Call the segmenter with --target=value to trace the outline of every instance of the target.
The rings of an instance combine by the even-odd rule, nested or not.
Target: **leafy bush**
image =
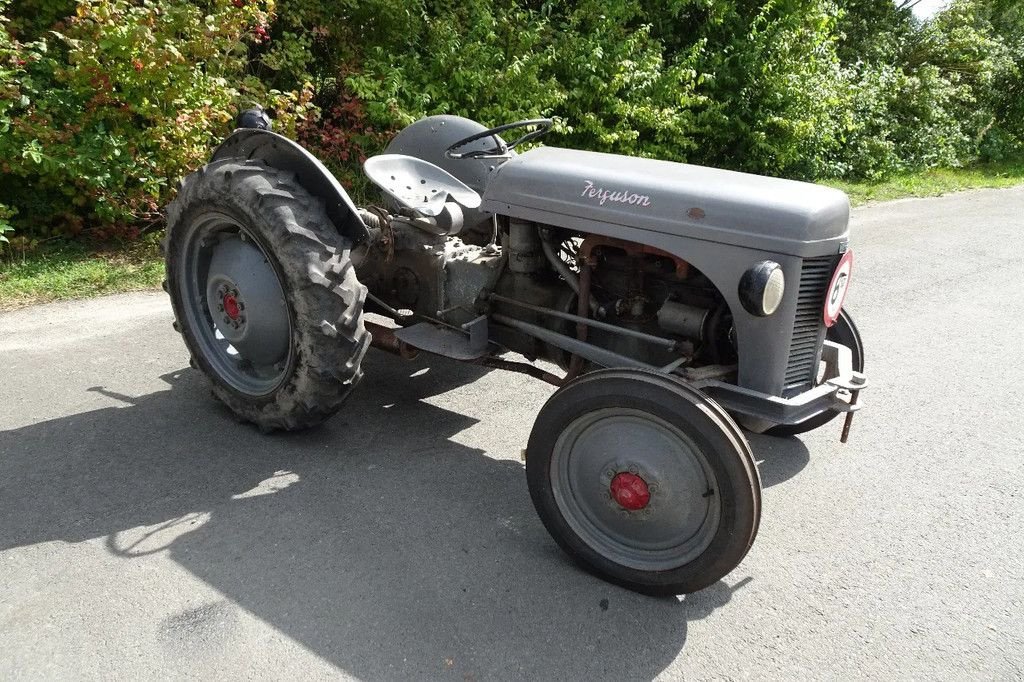
[[[5,178],[0,201],[19,207],[24,232],[38,237],[77,233],[89,226],[97,237],[132,236],[156,220],[174,182],[207,159],[211,147],[228,131],[239,105],[258,100],[282,112],[278,125],[287,133],[294,133],[296,120],[307,110],[311,93],[269,91],[260,80],[246,75],[250,48],[264,41],[270,16],[265,2],[215,0],[207,5],[182,0],[133,3],[122,0],[82,0],[73,15],[33,42],[21,43],[6,31],[0,34],[0,60],[8,65],[1,73],[4,104],[0,105],[0,125],[8,131],[0,140],[0,157]]]
[[[541,8],[483,0],[470,0],[451,12],[423,18],[412,38],[399,44],[373,45],[363,52],[359,70],[344,77],[344,87],[365,103],[367,114],[377,126],[394,129],[425,115],[454,112],[489,124],[553,114],[560,122],[549,142],[606,151],[681,159],[694,148],[695,112],[700,97],[695,92],[698,76],[686,58],[666,62],[661,42],[653,38],[637,3],[608,3],[584,0],[563,11],[552,2],[542,3]]]
[[[297,139],[325,161],[357,197],[368,193],[360,162],[383,147],[394,132],[423,115],[454,112],[490,124],[540,116],[558,117],[550,144],[700,163],[799,178],[877,178],[934,166],[955,166],[978,159],[1009,159],[1024,152],[1024,8],[1018,0],[954,0],[948,9],[924,23],[890,0],[604,0],[282,0],[17,0],[0,0],[0,235],[24,246],[54,236],[131,237],[159,223],[159,213],[181,176],[200,165],[230,129],[238,109],[259,102],[274,113],[277,130]]]
[[[824,0],[784,0],[761,5],[732,0],[716,3],[716,14],[705,23],[700,36],[705,45],[698,65],[710,75],[703,89],[710,102],[700,118],[707,130],[700,160],[709,164],[806,179],[842,174],[844,169],[839,159],[844,132],[850,127],[849,96],[836,52],[835,5]]]
[[[304,120],[298,130],[298,141],[326,164],[357,202],[369,202],[376,198],[376,192],[369,181],[361,171],[362,164],[367,158],[383,149],[395,131],[391,129],[376,129],[369,119],[360,100],[344,91],[334,92],[333,101],[324,107],[319,118]]]
[[[10,220],[15,215],[17,211],[0,203],[0,253],[2,253],[5,244],[10,244],[10,235],[14,230]]]

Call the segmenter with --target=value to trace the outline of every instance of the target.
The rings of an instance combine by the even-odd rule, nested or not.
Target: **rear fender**
[[[314,156],[292,140],[270,131],[258,129],[237,129],[214,152],[211,161],[229,159],[260,160],[273,167],[296,175],[299,183],[310,193],[324,201],[327,214],[339,232],[351,240],[354,246],[367,238],[366,227],[360,218],[356,207],[347,193],[330,171]]]

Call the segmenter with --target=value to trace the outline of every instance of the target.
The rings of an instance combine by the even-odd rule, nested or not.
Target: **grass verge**
[[[822,183],[847,192],[854,206],[866,203],[912,197],[931,197],[971,189],[1008,187],[1024,183],[1024,158],[1020,160],[972,165],[966,168],[952,169],[932,169],[921,172],[898,175],[876,182],[853,182],[830,180]]]
[[[92,249],[72,243],[41,247],[34,251],[23,253],[8,250],[0,255],[0,311],[18,308],[33,304],[65,299],[80,298],[112,293],[158,288],[163,278],[164,267],[155,238],[122,247],[113,246],[100,249]]]

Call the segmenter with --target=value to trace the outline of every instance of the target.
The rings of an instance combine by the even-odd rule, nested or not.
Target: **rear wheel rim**
[[[183,245],[183,264],[178,273],[178,286],[184,305],[184,315],[200,353],[219,379],[237,392],[252,397],[271,395],[286,379],[294,361],[291,316],[285,295],[282,277],[275,264],[254,236],[238,222],[222,212],[207,212],[193,219]]]
[[[716,476],[697,444],[676,426],[649,413],[634,409],[604,408],[578,417],[562,432],[553,447],[550,472],[553,495],[563,518],[582,541],[605,558],[623,566],[644,571],[674,570],[698,558],[713,542],[721,522],[721,507]],[[623,497],[624,484],[628,484],[629,492]]]

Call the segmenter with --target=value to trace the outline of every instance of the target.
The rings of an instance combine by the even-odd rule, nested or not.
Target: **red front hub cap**
[[[636,511],[644,509],[650,501],[650,492],[647,484],[640,476],[627,472],[620,472],[614,476],[610,484],[610,491],[613,499],[623,508],[630,511]]]
[[[223,296],[223,301],[222,301],[225,313],[230,319],[235,320],[239,317],[240,311],[238,302],[235,296],[229,293]]]

